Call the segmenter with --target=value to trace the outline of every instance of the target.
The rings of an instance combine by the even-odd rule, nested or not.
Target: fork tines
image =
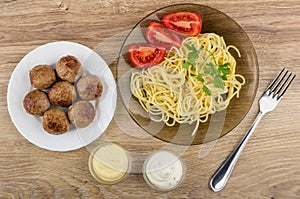
[[[293,74],[286,69],[284,67],[281,71],[268,87],[266,90],[266,91],[268,94],[273,96],[273,99],[276,95],[277,99],[280,99],[286,91],[296,76],[297,75]]]

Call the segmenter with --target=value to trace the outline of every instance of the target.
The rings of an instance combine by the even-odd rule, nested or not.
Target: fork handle
[[[209,183],[210,188],[215,192],[221,191],[223,189],[227,182],[242,151],[253,133],[256,127],[262,118],[264,114],[260,111],[255,120],[246,134],[241,141],[233,151],[218,169],[212,177]]]

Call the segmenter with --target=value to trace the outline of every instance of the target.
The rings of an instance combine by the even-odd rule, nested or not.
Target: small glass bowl
[[[182,182],[184,178],[186,171],[186,167],[184,163],[176,152],[169,150],[160,150],[153,153],[146,159],[143,165],[143,177],[146,183],[156,190],[163,191],[169,191],[174,189],[178,187]]]
[[[131,159],[129,154],[123,147],[116,143],[103,143],[98,146],[94,149],[90,155],[88,164],[91,175],[99,182],[105,184],[115,184],[123,180],[127,177],[130,172],[131,168]],[[119,161],[127,162],[126,163],[128,165],[121,168],[118,168],[112,165]],[[96,166],[98,166],[98,171],[96,167]]]

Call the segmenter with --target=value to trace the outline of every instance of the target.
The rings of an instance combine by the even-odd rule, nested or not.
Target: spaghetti
[[[131,92],[139,101],[144,110],[150,113],[150,118],[154,121],[158,122],[163,121],[167,126],[172,126],[176,123],[189,123],[198,122],[193,135],[201,122],[206,122],[210,114],[226,109],[229,104],[231,99],[235,96],[239,97],[239,92],[242,86],[245,82],[245,78],[242,75],[236,74],[236,61],[229,51],[230,48],[234,49],[240,58],[240,51],[235,47],[230,45],[226,46],[224,38],[214,33],[206,33],[200,34],[196,37],[188,37],[183,40],[180,48],[172,47],[161,64],[141,71],[132,73],[130,85]]]

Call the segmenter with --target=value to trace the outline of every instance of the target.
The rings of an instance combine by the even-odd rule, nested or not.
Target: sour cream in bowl
[[[176,188],[180,185],[183,180],[185,173],[185,166],[183,162],[179,157],[179,155],[172,151],[166,150],[162,150],[155,152],[148,157],[145,161],[143,167],[143,176],[145,181],[152,187],[157,190],[164,191],[168,191],[172,190]]]

